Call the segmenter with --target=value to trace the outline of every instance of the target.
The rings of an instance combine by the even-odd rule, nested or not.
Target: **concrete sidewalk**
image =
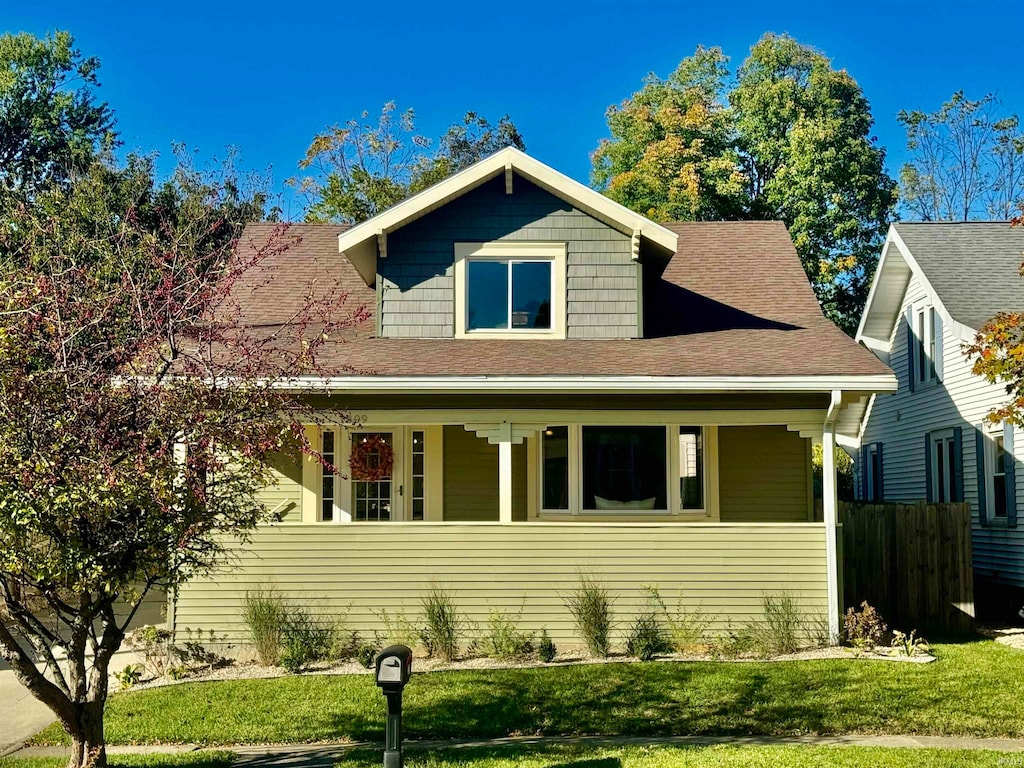
[[[860,735],[839,736],[749,737],[703,736],[649,737],[513,737],[489,740],[465,740],[407,741],[404,746],[409,752],[514,745],[559,746],[572,745],[596,747],[669,745],[682,746],[843,746],[985,750],[1024,753],[1024,739],[947,737],[902,735],[884,736]],[[176,753],[204,750],[228,750],[236,755],[235,765],[244,768],[329,768],[348,751],[358,748],[383,749],[380,743],[361,742],[357,743],[259,745],[226,747],[190,745],[168,745],[107,748],[110,755],[131,754]],[[67,756],[67,749],[59,747],[32,747],[13,752],[14,757]]]

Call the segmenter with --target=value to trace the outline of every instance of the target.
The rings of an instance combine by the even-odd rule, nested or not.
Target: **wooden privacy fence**
[[[877,504],[840,502],[839,509],[843,558],[843,590],[845,607],[858,606],[865,600],[877,608],[892,630],[959,634],[972,631],[975,612],[971,544],[971,512],[968,503],[940,504]]]

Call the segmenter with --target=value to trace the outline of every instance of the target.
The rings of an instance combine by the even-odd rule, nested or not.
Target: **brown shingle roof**
[[[644,339],[575,340],[374,339],[375,320],[371,317],[345,338],[333,341],[320,351],[320,368],[341,373],[353,369],[374,376],[775,376],[798,375],[847,376],[891,373],[868,351],[854,342],[823,316],[784,226],[778,222],[719,222],[668,224],[679,236],[679,248],[659,280],[647,288]],[[239,300],[248,321],[254,324],[284,323],[295,313],[310,284],[316,293],[333,290],[345,292],[349,309],[365,306],[376,312],[375,295],[336,247],[341,225],[292,224],[282,236],[292,241],[290,247],[265,259],[252,285],[240,287]],[[258,248],[274,229],[263,223],[247,229],[240,248]]]

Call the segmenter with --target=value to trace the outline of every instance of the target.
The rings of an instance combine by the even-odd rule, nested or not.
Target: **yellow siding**
[[[270,587],[311,609],[333,616],[348,612],[348,625],[370,639],[382,626],[378,612],[402,610],[410,620],[419,621],[419,598],[432,581],[452,591],[459,610],[482,628],[492,607],[515,613],[522,609],[521,627],[534,632],[546,627],[556,642],[571,646],[580,644],[563,599],[583,570],[603,580],[616,596],[616,643],[645,603],[643,585],[656,584],[671,604],[683,593],[688,607],[699,607],[714,620],[717,631],[761,618],[761,600],[766,593],[790,592],[808,616],[823,617],[827,600],[824,526],[817,524],[610,524],[533,522],[526,524],[387,523],[383,524],[267,526],[257,531],[251,544],[232,554],[222,571],[182,586],[176,609],[176,628],[199,627],[225,633],[235,643],[245,643],[245,629],[240,617],[245,592]]]
[[[811,519],[809,441],[781,426],[719,427],[720,519],[724,522],[773,522],[805,521]]]
[[[499,514],[498,483],[498,447],[457,425],[444,426],[444,478],[445,520],[459,522],[497,522]],[[526,520],[527,473],[526,468],[526,443],[513,446],[513,519]]]
[[[260,499],[269,510],[276,510],[284,514],[283,521],[290,522],[301,522],[302,504],[302,467],[298,456],[276,454],[269,463],[275,479],[275,483],[265,488],[260,494]]]

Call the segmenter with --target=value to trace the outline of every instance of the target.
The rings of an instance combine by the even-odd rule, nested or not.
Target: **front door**
[[[358,467],[352,467],[352,513],[354,522],[377,522],[403,519],[400,501],[402,488],[395,485],[402,476],[402,462],[401,441],[396,439],[396,432],[375,430],[351,433],[353,455],[358,456]]]

